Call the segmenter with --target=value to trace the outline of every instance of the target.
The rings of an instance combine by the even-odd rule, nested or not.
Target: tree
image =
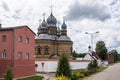
[[[117,51],[115,50],[111,50],[110,53],[114,55],[114,60],[115,62],[119,61],[119,56]]]
[[[96,50],[95,48],[97,55],[98,53],[98,55],[102,60],[106,60],[107,58],[107,49],[104,42],[102,41],[98,41],[96,44]]]
[[[4,76],[4,80],[13,80],[13,72],[11,67],[8,67]]]
[[[68,60],[67,56],[64,54],[62,54],[59,59],[58,65],[56,73],[56,76],[61,76],[62,75],[70,78],[71,76],[71,72]]]
[[[72,53],[73,58],[74,57],[78,57],[77,52],[76,54],[75,49]]]
[[[75,50],[72,52],[72,56],[76,58],[81,58],[85,56],[87,54],[85,53],[76,53]]]
[[[89,66],[86,68],[92,72],[96,72],[98,67],[98,64],[96,60],[92,61],[87,65]]]

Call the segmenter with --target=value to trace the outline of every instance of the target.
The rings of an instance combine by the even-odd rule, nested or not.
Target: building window
[[[3,35],[2,37],[2,41],[5,42],[6,42],[6,35]]]
[[[29,59],[29,53],[26,53],[26,59]]]
[[[45,55],[49,55],[49,51],[48,47],[45,47],[44,53]]]
[[[22,36],[19,36],[18,40],[20,41],[18,42],[22,42]]]
[[[26,42],[28,45],[29,41],[29,38],[26,38]]]
[[[37,55],[41,55],[41,50],[40,45],[37,49]]]
[[[20,51],[18,54],[18,59],[22,59],[22,53]]]
[[[6,53],[5,49],[2,53],[2,58],[5,59],[6,57]]]

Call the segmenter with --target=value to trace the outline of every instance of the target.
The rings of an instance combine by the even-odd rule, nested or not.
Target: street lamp
[[[99,33],[99,31],[97,31],[93,33],[85,32],[85,34],[89,34],[91,37],[91,46],[93,52],[93,35],[97,33]]]

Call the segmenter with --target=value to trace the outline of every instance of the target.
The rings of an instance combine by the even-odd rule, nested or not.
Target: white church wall
[[[56,72],[58,62],[56,61],[35,61],[35,64],[39,65],[36,67],[36,72]],[[87,67],[90,62],[70,62],[70,66],[72,70],[80,69],[84,68],[88,68]],[[42,68],[42,63],[44,63],[44,66]]]

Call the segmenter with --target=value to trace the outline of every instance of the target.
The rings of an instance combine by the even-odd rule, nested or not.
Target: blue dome
[[[56,26],[57,21],[55,17],[54,17],[52,13],[51,14],[48,18],[47,21],[48,26]]]
[[[67,28],[67,26],[64,21],[62,25],[62,30],[66,30]]]
[[[43,22],[41,24],[41,28],[47,28],[47,24],[44,19]]]

